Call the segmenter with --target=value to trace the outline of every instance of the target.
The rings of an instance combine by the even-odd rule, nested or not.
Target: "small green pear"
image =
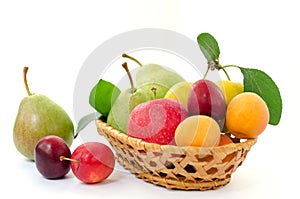
[[[129,88],[121,92],[121,93],[116,100],[113,105],[108,115],[107,121],[110,125],[116,129],[122,131],[120,132],[126,133],[129,116],[131,112],[138,104],[151,100],[153,94],[152,92],[149,96],[149,93],[142,89],[136,89],[134,86],[133,81],[126,62],[122,64],[123,67],[126,71],[128,75],[131,84],[131,88]]]
[[[151,90],[154,86],[157,90],[157,94],[156,95],[157,99],[162,98],[163,98],[169,89],[176,84],[180,82],[185,81],[184,78],[174,71],[168,69],[164,67],[157,64],[151,64],[143,65],[136,59],[126,54],[121,55],[126,58],[128,58],[134,61],[140,65],[141,66],[138,70],[136,76],[136,87],[144,90],[147,91],[149,96],[153,95]]]
[[[29,67],[24,67],[24,82],[28,95],[22,99],[21,104],[20,102],[18,113],[15,120],[13,131],[13,139],[15,146],[19,152],[29,159],[34,161],[34,149],[38,141],[43,137],[47,135],[56,135],[60,137],[65,140],[70,147],[74,138],[74,128],[73,124],[71,120],[65,111],[58,105],[50,99],[44,95],[40,94],[35,94],[31,93],[28,86],[27,81],[26,75]]]

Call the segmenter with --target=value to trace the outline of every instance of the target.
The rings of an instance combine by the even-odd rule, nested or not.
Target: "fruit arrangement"
[[[226,184],[230,181],[231,175],[242,163],[250,149],[256,142],[258,136],[263,133],[268,124],[277,125],[281,117],[282,103],[279,90],[274,81],[264,72],[258,69],[246,68],[235,65],[228,65],[222,66],[218,60],[220,52],[217,42],[213,36],[207,33],[202,33],[197,38],[198,44],[208,63],[207,70],[204,77],[195,82],[186,81],[177,73],[157,64],[142,65],[140,61],[126,54],[121,55],[134,61],[140,66],[136,75],[136,88],[134,84],[126,61],[122,65],[127,74],[132,87],[123,91],[111,83],[101,80],[95,86],[90,96],[90,104],[103,116],[97,123],[99,133],[108,139],[116,152],[118,162],[138,177],[150,182],[170,188],[183,189],[196,189],[200,190],[213,189]],[[244,78],[243,82],[232,82],[226,70],[229,66],[240,70]],[[223,71],[228,79],[216,82],[206,79],[208,71]],[[97,101],[102,103],[91,103]]]
[[[38,172],[47,179],[54,179],[63,178],[72,169],[73,174],[81,181],[88,184],[97,183],[102,181],[109,177],[113,171],[115,162],[114,154],[108,146],[98,142],[92,142],[84,143],[79,146],[71,153],[70,147],[74,138],[74,127],[72,122],[68,115],[60,106],[44,95],[40,94],[34,94],[30,92],[27,81],[27,76],[28,67],[24,67],[23,73],[24,75],[24,82],[28,95],[21,101],[16,119],[14,124],[13,137],[15,146],[19,152],[27,158],[34,161]]]
[[[34,161],[38,172],[47,179],[55,179],[62,178],[71,171],[81,181],[88,184],[101,182],[109,177],[113,172],[116,158],[120,164],[138,177],[146,181],[171,189],[200,190],[215,189],[230,182],[231,174],[242,164],[251,148],[256,142],[257,138],[266,128],[268,124],[277,125],[281,118],[282,102],[279,90],[274,81],[264,72],[258,69],[246,68],[235,65],[228,65],[222,66],[219,61],[220,50],[217,42],[213,36],[207,33],[202,33],[197,38],[199,46],[208,63],[206,72],[202,78],[194,82],[185,79],[177,72],[157,64],[143,64],[132,56],[123,53],[122,57],[139,65],[134,82],[127,61],[122,64],[130,83],[130,88],[122,91],[112,83],[102,79],[90,90],[89,103],[101,116],[96,122],[99,134],[104,136],[110,143],[116,154],[106,145],[98,142],[91,142],[83,143],[71,153],[70,147],[81,129],[89,122],[95,120],[94,115],[82,118],[78,123],[76,134],[74,134],[74,125],[65,111],[57,104],[44,95],[31,93],[26,78],[28,67],[24,67],[24,83],[28,96],[24,98],[20,104],[14,126],[13,135],[14,143],[18,151],[27,158]],[[235,68],[240,70],[244,78],[243,82],[232,82],[227,71],[229,67]],[[206,78],[208,73],[215,70],[223,71],[228,79],[215,82]]]

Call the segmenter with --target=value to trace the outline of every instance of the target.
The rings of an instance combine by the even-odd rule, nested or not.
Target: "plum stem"
[[[77,160],[65,157],[66,156],[60,156],[60,161],[65,161],[63,160],[74,162],[79,162],[79,160]]]
[[[31,96],[32,94],[30,91],[27,81],[27,74],[29,67],[25,66],[23,69],[23,77],[25,86],[28,96]]]
[[[134,93],[136,90],[134,86],[133,80],[131,74],[129,70],[126,62],[125,61],[122,65],[122,66],[125,70],[129,78],[131,86],[131,93]]]
[[[210,67],[208,66],[203,78],[204,79],[205,79],[209,71]]]
[[[122,54],[122,57],[130,59],[134,61],[140,66],[142,67],[144,65],[140,64],[142,63],[140,62],[136,59],[126,54]]]
[[[231,65],[221,66],[218,59],[214,60],[208,61],[208,66],[204,76],[203,79],[205,79],[209,71],[209,70],[213,70],[212,71],[216,69],[219,70],[221,69],[225,74],[228,80],[231,81],[231,80],[226,70],[225,69],[225,68],[230,67],[237,67],[239,66]]]

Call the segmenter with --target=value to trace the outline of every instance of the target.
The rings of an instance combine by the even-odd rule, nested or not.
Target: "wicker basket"
[[[97,123],[97,129],[100,135],[102,135],[109,141],[116,153],[117,160],[121,165],[139,178],[157,185],[163,186],[169,189],[198,190],[203,190],[216,189],[221,186],[228,184],[231,178],[231,174],[241,165],[250,149],[256,143],[257,139],[249,139],[245,141],[211,148],[205,147],[181,147],[169,145],[161,145],[144,142],[142,140],[130,137],[123,133],[114,129],[108,124],[98,120]]]

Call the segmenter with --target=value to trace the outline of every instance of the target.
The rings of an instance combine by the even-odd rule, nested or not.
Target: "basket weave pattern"
[[[117,160],[121,165],[139,178],[157,185],[163,186],[169,189],[198,190],[203,190],[216,189],[221,186],[228,184],[231,178],[231,174],[241,165],[250,149],[256,143],[257,139],[249,139],[244,142],[236,143],[215,147],[181,147],[169,145],[161,145],[145,142],[139,139],[130,137],[114,129],[108,124],[98,120],[97,123],[97,129],[99,134],[104,136],[108,140],[115,151]]]

